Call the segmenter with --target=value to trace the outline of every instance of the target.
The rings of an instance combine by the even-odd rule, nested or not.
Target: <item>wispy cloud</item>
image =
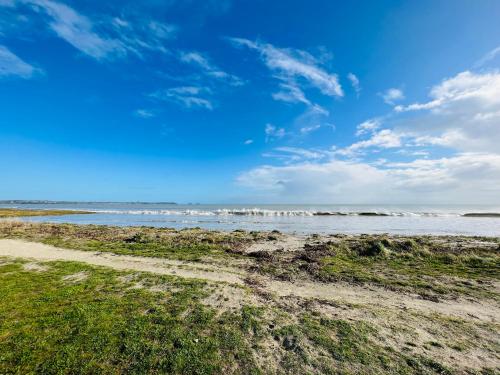
[[[207,96],[211,94],[211,90],[207,87],[187,86],[183,86],[179,87],[176,87],[163,90],[159,90],[149,95],[152,98],[163,101],[167,101],[179,104],[186,108],[192,108],[194,109],[199,108],[211,110],[213,109],[213,105],[211,101]]]
[[[58,36],[82,52],[98,60],[113,56],[122,56],[126,54],[126,48],[119,40],[109,39],[100,35],[94,31],[94,26],[90,19],[80,14],[70,7],[64,4],[58,2],[47,0],[34,0],[26,2],[32,5],[38,12],[42,11],[50,17],[49,26]]]
[[[42,73],[41,69],[36,68],[29,64],[24,61],[8,49],[7,47],[0,45],[0,78],[12,76],[19,77],[24,79],[28,79],[33,77],[34,75]]]
[[[291,158],[295,160],[313,160],[320,159],[324,158],[327,154],[325,152],[317,150],[311,150],[303,148],[293,147],[278,147],[274,149],[274,150],[292,155]]]
[[[45,21],[49,29],[62,39],[84,54],[97,60],[102,61],[125,57],[129,55],[134,55],[142,58],[144,50],[165,53],[169,52],[164,46],[165,41],[174,37],[177,30],[175,26],[144,18],[131,20],[105,15],[99,15],[96,21],[80,13],[72,7],[61,2],[50,0],[13,0],[9,4],[14,7],[20,4],[27,5],[24,10],[31,8],[31,12],[26,12],[25,17],[37,17]]]
[[[361,89],[360,82],[358,78],[355,74],[351,73],[348,73],[347,77],[351,83],[352,86],[358,97],[361,91]]]
[[[188,52],[181,52],[179,55],[180,61],[189,64],[193,65],[197,67],[202,71],[204,75],[217,80],[222,81],[232,86],[242,86],[245,82],[238,77],[234,75],[221,70],[218,66],[211,62],[209,58],[205,55],[199,52],[193,51]]]
[[[391,88],[380,94],[386,104],[393,105],[397,102],[404,99],[406,97],[405,96],[402,90],[397,88]]]
[[[248,139],[244,141],[245,146],[246,145],[249,145],[253,143],[254,142],[253,139]]]
[[[354,156],[366,149],[371,148],[387,149],[394,148],[399,148],[403,146],[402,139],[402,135],[390,129],[385,129],[378,131],[374,132],[369,139],[361,141],[356,142],[345,148],[335,149],[334,153],[338,155],[349,156]]]
[[[475,66],[473,67],[477,68],[481,67],[487,63],[493,60],[498,56],[500,55],[500,46],[498,46],[487,53],[473,65]]]
[[[317,124],[315,125],[313,125],[300,128],[300,133],[303,134],[308,134],[317,130],[321,128],[321,125]]]
[[[307,104],[311,103],[305,96],[302,88],[298,85],[302,81],[305,85],[314,87],[319,90],[322,94],[333,97],[342,97],[344,94],[336,74],[328,72],[325,68],[321,66],[321,61],[316,58],[306,51],[294,49],[279,48],[267,43],[255,42],[247,39],[237,38],[227,38],[235,46],[249,48],[258,52],[262,60],[269,70],[273,72],[275,78],[281,81],[280,86],[281,90],[277,93],[273,94],[273,99],[290,102],[301,102]]]
[[[274,139],[278,139],[283,138],[286,134],[286,132],[284,128],[279,128],[273,125],[268,123],[265,127],[264,131],[265,131],[266,138],[266,142],[270,141]]]
[[[376,130],[381,126],[381,120],[379,119],[370,119],[366,121],[365,121],[357,126],[356,131],[356,136],[360,136],[368,133],[372,133]]]
[[[281,83],[280,85],[281,91],[272,94],[273,98],[278,101],[282,101],[292,103],[303,103],[307,105],[311,105],[311,103],[305,96],[304,92],[293,82],[287,83]]]
[[[155,52],[166,54],[170,53],[169,49],[164,45],[170,40],[176,37],[178,30],[176,26],[149,19],[136,17],[130,20],[126,20],[121,18],[115,18],[109,23],[113,28],[107,32],[119,41],[128,54],[136,55],[137,57],[144,58],[144,51]]]
[[[134,113],[135,116],[138,117],[145,119],[153,118],[156,115],[154,111],[145,109],[137,109]]]

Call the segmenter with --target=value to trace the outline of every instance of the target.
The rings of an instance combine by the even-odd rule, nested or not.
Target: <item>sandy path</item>
[[[471,301],[462,299],[454,301],[444,301],[437,303],[421,299],[415,295],[403,294],[374,287],[364,287],[341,283],[329,284],[309,282],[293,282],[278,281],[263,277],[259,277],[262,281],[266,290],[281,297],[294,296],[306,298],[315,298],[359,304],[378,306],[390,309],[411,309],[426,313],[436,313],[469,319],[475,319],[487,322],[500,322],[500,308],[496,303],[484,301]],[[204,263],[186,262],[156,258],[119,255],[107,253],[62,249],[47,245],[16,240],[2,239],[0,243],[0,256],[6,256],[33,259],[39,261],[71,261],[82,262],[92,265],[109,267],[114,269],[147,272],[191,278],[204,279],[209,281],[243,285],[247,272],[238,268],[224,267]]]
[[[40,261],[70,261],[83,262],[92,265],[109,267],[118,270],[129,270],[166,275],[175,275],[190,278],[195,278],[218,282],[225,282],[237,284],[243,284],[242,275],[238,275],[239,270],[197,263],[162,259],[158,258],[118,255],[107,253],[63,249],[43,244],[14,240],[4,239],[0,241],[0,256],[6,256],[33,259]]]
[[[443,300],[438,303],[422,299],[418,295],[414,295],[399,293],[381,288],[367,286],[367,287],[358,286],[340,283],[331,284],[307,282],[300,282],[294,283],[275,281],[274,280],[266,285],[266,289],[281,297],[294,296],[305,298],[319,298],[332,301],[340,301],[355,304],[363,305],[382,306],[387,309],[406,310],[416,310],[423,313],[435,313],[454,316],[469,320],[474,319],[487,322],[496,323],[500,323],[500,306],[496,306],[493,302],[478,301],[474,302],[462,299],[456,300]]]

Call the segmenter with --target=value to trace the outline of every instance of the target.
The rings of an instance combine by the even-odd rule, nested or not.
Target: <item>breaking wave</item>
[[[191,210],[97,210],[93,212],[99,213],[123,215],[148,215],[171,216],[244,216],[267,217],[302,217],[325,216],[349,216],[372,217],[500,217],[500,213],[462,213],[408,212],[370,211],[363,212],[355,211],[325,211],[303,210],[275,210],[256,208],[242,208],[238,209]]]

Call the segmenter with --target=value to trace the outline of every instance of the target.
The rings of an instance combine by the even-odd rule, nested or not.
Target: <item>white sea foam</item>
[[[304,210],[276,210],[257,208],[246,208],[232,209],[221,208],[212,210],[199,210],[195,209],[185,210],[95,210],[96,213],[100,213],[122,215],[146,215],[169,216],[246,216],[269,217],[301,217],[324,216],[358,216],[375,217],[379,216],[396,217],[457,217],[463,214],[455,213],[412,212],[367,211],[366,212],[350,211],[326,211]]]

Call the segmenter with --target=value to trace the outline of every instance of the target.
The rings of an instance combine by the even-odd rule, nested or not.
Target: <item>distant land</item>
[[[136,201],[132,202],[126,201],[64,201],[42,200],[0,200],[0,204],[70,204],[93,203],[116,204],[121,204],[125,203],[130,204],[160,204],[177,205],[177,202],[150,202]]]

